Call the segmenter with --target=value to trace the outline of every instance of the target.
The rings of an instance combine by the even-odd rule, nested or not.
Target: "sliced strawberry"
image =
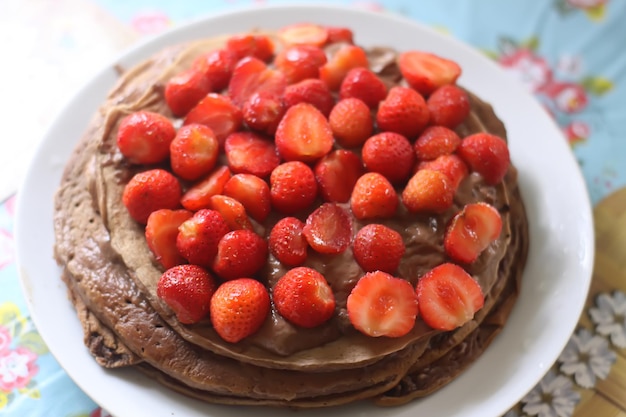
[[[382,132],[367,139],[362,148],[362,154],[363,162],[368,171],[377,172],[383,175],[392,183],[399,183],[405,181],[411,175],[415,161],[415,155],[411,144],[406,137],[400,134],[392,132]]]
[[[456,85],[445,85],[440,87],[431,94],[427,101],[427,105],[431,116],[430,120],[431,124],[443,126],[453,129],[463,122],[469,114],[471,109],[468,94]]]
[[[365,226],[359,230],[354,239],[353,248],[354,257],[357,262],[365,272],[370,272],[378,270],[389,273],[394,273],[397,269],[404,254],[406,249],[401,235],[396,231],[388,227],[381,224],[372,223]]]
[[[493,185],[498,184],[504,177],[510,165],[510,156],[508,147],[506,142],[498,136],[487,133],[478,133],[465,137],[462,141],[458,149],[458,154],[468,165],[472,171],[475,171],[482,175],[486,182]]]
[[[130,216],[139,223],[146,224],[148,218],[151,213],[160,209],[174,209],[179,208],[182,191],[181,186],[177,178],[167,171],[160,169],[154,169],[140,172],[134,175],[124,188],[122,197],[122,201]]]
[[[385,131],[389,131],[401,134],[411,140],[421,133],[427,125],[429,120],[429,112],[425,101],[421,95],[411,88],[400,86],[395,86],[390,89],[386,98],[380,103],[376,117],[376,121],[379,129]]]
[[[401,196],[402,202],[409,211],[415,213],[442,213],[452,206],[455,192],[450,179],[442,172],[427,169],[423,169],[417,171],[408,182]]]
[[[251,56],[266,62],[270,60],[274,53],[274,45],[271,39],[265,35],[243,34],[237,34],[231,36],[227,39],[225,49],[234,55],[237,60]]]
[[[364,168],[360,158],[353,152],[342,149],[337,149],[324,156],[315,166],[314,171],[321,195],[325,201],[330,202],[344,203],[349,201],[352,191],[357,180],[364,172]]]
[[[414,144],[414,149],[417,159],[422,161],[427,160],[433,160],[442,155],[451,154],[457,149],[461,142],[461,140],[457,133],[450,129],[443,126],[432,126],[425,129]]]
[[[289,161],[299,160],[305,162],[314,162],[330,152],[333,146],[334,139],[327,119],[317,108],[310,104],[306,103],[299,103],[289,108],[280,123],[277,129],[275,139],[276,146],[280,155],[284,160]]]
[[[444,247],[447,254],[454,260],[458,262],[469,263],[474,262],[483,251],[493,242],[499,237],[502,229],[502,222],[500,214],[494,207],[486,203],[480,202],[466,205],[461,211],[454,216],[446,230],[444,238]]]
[[[317,183],[312,169],[307,165],[299,161],[290,161],[282,164],[273,170],[270,176],[270,194],[272,206],[277,210],[285,214],[294,214],[311,206],[317,197]]]
[[[172,171],[182,179],[193,181],[209,173],[215,166],[217,161],[219,150],[219,141],[211,129],[205,125],[195,124],[189,124],[181,127],[177,132],[176,136],[170,145],[170,162]]]
[[[354,45],[347,44],[340,47],[328,61],[327,63],[320,67],[319,73],[320,79],[326,83],[330,90],[334,91],[338,91],[345,76],[351,69],[359,67],[368,67],[369,63],[367,55],[363,49]]]
[[[275,224],[270,233],[268,239],[269,250],[280,262],[288,266],[297,266],[303,264],[307,257],[307,253],[309,245],[303,233],[304,223],[294,217],[284,217]]]
[[[371,108],[376,108],[379,102],[383,100],[387,94],[387,86],[376,74],[369,69],[364,67],[352,68],[348,73],[347,73],[340,86],[339,94],[341,99],[350,98],[357,98],[361,100]]]
[[[250,97],[254,93],[258,92],[281,97],[287,84],[284,74],[278,70],[270,68],[262,61],[253,57],[245,57],[238,62],[233,71],[228,87],[228,95],[237,106],[241,108]]]
[[[270,188],[266,181],[252,174],[236,174],[229,179],[225,184],[223,188],[223,194],[233,198],[240,202],[244,206],[246,211],[251,217],[260,222],[264,222],[271,210],[271,205]]]
[[[191,67],[203,72],[210,81],[211,85],[213,91],[220,92],[227,87],[231,76],[238,59],[233,54],[233,53],[225,49],[216,49],[200,56],[194,60]]]
[[[212,90],[212,86],[210,80],[204,72],[191,68],[180,73],[169,79],[165,86],[164,95],[166,103],[174,115],[179,116],[184,115]]]
[[[327,41],[329,44],[341,42],[353,44],[354,42],[353,38],[354,38],[352,30],[346,27],[341,27],[327,26],[326,29],[327,29],[328,37]]]
[[[212,264],[213,260],[217,254],[218,244],[221,238],[231,230],[218,211],[207,209],[201,209],[195,213],[192,217],[184,222],[180,225],[176,243],[178,249],[182,256],[192,264],[208,267]]]
[[[321,47],[328,41],[328,33],[326,28],[317,24],[307,23],[300,23],[298,24],[291,25],[281,28],[278,32],[278,36],[285,45],[311,45]]]
[[[188,210],[195,211],[210,207],[210,198],[214,195],[221,194],[225,184],[230,178],[232,174],[227,166],[222,166],[217,168],[205,178],[196,183],[184,193],[180,201],[184,208]]]
[[[281,162],[273,142],[253,132],[248,132],[242,131],[233,133],[226,138],[225,145],[225,151],[229,166],[234,173],[247,173],[262,177],[267,177]]]
[[[223,95],[214,93],[210,93],[193,108],[189,112],[185,118],[184,125],[195,123],[205,125],[212,129],[222,147],[227,136],[241,128],[243,121],[241,110],[227,97]]]
[[[177,210],[161,209],[151,213],[148,218],[145,230],[145,235],[148,246],[159,263],[166,269],[185,263],[185,260],[179,252],[176,246],[176,240],[178,233],[178,226],[191,217],[193,213],[187,210]]]
[[[447,176],[450,180],[452,188],[457,189],[460,183],[468,174],[468,169],[466,164],[455,154],[448,155],[442,155],[436,159],[431,161],[424,161],[418,164],[418,169],[428,169],[441,172]]]
[[[484,296],[480,286],[463,268],[450,263],[446,263],[433,268],[418,280],[416,290],[420,316],[427,325],[435,329],[446,331],[454,330],[471,320],[476,312],[484,306]]]
[[[374,172],[370,172],[362,175],[357,181],[351,194],[350,203],[352,211],[355,217],[359,219],[388,218],[394,216],[399,203],[397,194],[393,186],[386,177],[379,173]]]
[[[431,53],[416,51],[408,51],[400,54],[397,61],[401,72],[409,85],[424,96],[428,96],[439,87],[449,84],[454,84],[461,74],[461,67],[455,62]]]
[[[344,252],[349,246],[352,240],[352,222],[347,212],[341,207],[334,203],[324,203],[312,213],[307,218],[303,231],[309,245],[317,252],[327,254],[338,254]]]
[[[234,198],[219,194],[211,197],[210,202],[211,208],[219,212],[224,220],[228,225],[231,230],[239,230],[243,229],[248,230],[253,230],[253,227],[242,203],[241,203]]]
[[[164,272],[157,283],[157,296],[163,300],[174,312],[178,321],[184,324],[192,324],[200,321],[210,313],[210,300],[217,286],[215,281],[211,274],[203,268],[196,265],[179,265],[171,268]]]
[[[169,155],[169,147],[176,134],[176,131],[171,121],[163,115],[157,113],[146,111],[139,111],[131,114],[123,118],[119,126],[116,139],[117,145],[121,152],[128,161],[134,164],[152,164],[164,161]]]
[[[314,328],[328,321],[333,315],[335,311],[335,298],[330,286],[322,274],[313,269],[306,267],[299,267],[290,270],[278,280],[272,291],[273,301],[278,313],[290,322],[298,326],[306,328]]]
[[[369,336],[376,337],[400,337],[406,335],[413,329],[418,312],[418,303],[416,294],[411,284],[405,280],[381,271],[367,273],[361,277],[347,299],[347,309],[350,322],[359,331]]]
[[[243,117],[248,127],[261,133],[273,136],[275,133],[279,123],[286,111],[287,107],[283,98],[258,92],[251,95],[243,107]]]
[[[329,116],[329,123],[334,136],[340,145],[347,148],[353,148],[361,146],[372,134],[374,129],[374,125],[372,115],[368,106],[361,100],[354,98],[349,98],[338,101],[332,109]]]
[[[311,104],[317,108],[327,118],[335,103],[333,96],[325,83],[318,79],[307,79],[291,85],[290,85],[285,89],[284,98],[285,103],[288,108],[302,102]]]
[[[319,78],[319,68],[327,62],[327,58],[323,49],[319,47],[311,45],[296,45],[284,49],[278,53],[274,61],[275,66],[284,73],[288,84],[293,84],[306,79]]]
[[[257,234],[249,230],[234,230],[224,235],[219,242],[217,254],[213,262],[213,271],[225,280],[230,280],[238,278],[251,277],[259,271],[266,264],[268,252],[267,242]]]

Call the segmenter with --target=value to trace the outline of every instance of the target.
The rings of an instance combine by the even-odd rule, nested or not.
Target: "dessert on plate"
[[[275,31],[231,34],[170,47],[123,72],[69,158],[55,201],[55,255],[85,333],[85,343],[99,365],[110,368],[136,367],[176,391],[207,402],[309,408],[344,404],[366,398],[383,407],[401,404],[432,393],[456,377],[479,356],[505,324],[518,294],[528,246],[527,222],[507,144],[505,127],[489,104],[455,83],[463,70],[453,60],[424,51],[358,46],[350,29],[301,22]]]

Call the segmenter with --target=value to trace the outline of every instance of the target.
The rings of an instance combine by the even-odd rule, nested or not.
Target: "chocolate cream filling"
[[[413,215],[400,208],[396,217],[381,222],[401,233],[408,249],[397,274],[415,284],[423,273],[448,259],[443,250],[443,232],[450,218],[468,202],[486,201],[499,210],[504,224],[500,238],[481,254],[480,259],[465,268],[476,278],[486,296],[485,305],[467,324],[452,332],[435,332],[418,319],[413,330],[402,338],[371,338],[356,331],[349,323],[345,306],[348,294],[363,272],[354,260],[351,250],[332,257],[311,252],[306,264],[324,274],[333,289],[337,302],[336,315],[327,323],[315,329],[304,329],[291,325],[273,310],[258,333],[236,344],[227,343],[217,336],[208,320],[192,325],[179,324],[170,308],[156,296],[156,284],[163,271],[148,249],[142,227],[132,220],[121,203],[122,188],[138,168],[127,165],[116,146],[116,130],[121,118],[137,110],[152,110],[173,118],[163,100],[163,85],[173,75],[189,66],[197,55],[223,46],[224,36],[169,48],[124,73],[96,114],[68,162],[55,201],[55,255],[85,331],[85,343],[101,365],[110,367],[135,365],[177,391],[206,401],[230,404],[257,404],[316,407],[345,403],[371,397],[380,405],[396,405],[429,393],[444,385],[480,355],[504,324],[515,302],[527,251],[528,235],[524,208],[517,188],[516,171],[512,165],[502,184],[488,186],[477,173],[471,174],[461,183],[452,208],[440,215]],[[506,138],[506,132],[491,106],[470,93],[472,113],[457,130],[461,137],[477,132],[490,132]],[[375,47],[369,51],[371,68],[391,85],[401,81],[393,49]],[[272,255],[257,278],[271,287],[286,270]],[[265,237],[277,218],[272,216],[263,224],[255,224],[258,232]],[[355,220],[353,230],[355,234],[365,223]]]

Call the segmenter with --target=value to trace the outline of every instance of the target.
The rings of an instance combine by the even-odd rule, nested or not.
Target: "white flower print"
[[[616,353],[609,349],[607,338],[598,335],[594,335],[585,328],[581,328],[578,332],[571,337],[557,361],[561,363],[560,370],[567,375],[573,375],[576,383],[583,388],[591,388],[595,386],[596,382],[596,378],[605,379],[608,375],[614,362],[617,358]]]
[[[590,309],[589,312],[592,320],[596,326],[596,332],[604,336],[609,336],[612,344],[621,348],[626,348],[626,294],[620,291],[615,291],[612,296],[605,293],[600,294],[596,300],[596,307]]]
[[[570,379],[562,375],[558,375],[551,369],[539,383],[522,400],[523,406],[522,410],[530,416],[547,417],[570,417],[573,413],[574,409],[580,398],[579,393],[573,390],[573,384]]]

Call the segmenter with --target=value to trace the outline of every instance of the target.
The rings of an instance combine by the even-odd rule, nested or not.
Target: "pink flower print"
[[[16,196],[14,193],[14,195],[10,197],[6,200],[5,205],[7,211],[12,218],[15,214]]]
[[[599,7],[605,5],[607,2],[607,0],[566,0],[569,5],[580,9],[587,9]]]
[[[520,48],[499,57],[499,62],[509,74],[510,73],[519,80],[532,92],[536,92],[551,81],[552,77],[552,70],[544,58],[537,55],[531,50],[527,48]]]
[[[590,133],[590,128],[588,124],[582,121],[573,121],[564,128],[565,134],[570,144],[574,145],[584,141],[589,137]]]
[[[384,10],[384,8],[380,2],[370,1],[355,1],[350,4],[354,7],[372,11],[379,12]]]
[[[14,251],[13,237],[9,232],[3,229],[0,229],[0,270],[6,266],[13,261]]]
[[[149,12],[141,12],[132,19],[131,25],[138,33],[146,35],[155,34],[163,31],[171,24],[168,16],[161,12],[156,11],[152,12],[148,11]]]
[[[566,113],[576,113],[581,111],[588,105],[588,98],[587,93],[581,85],[567,82],[556,82],[547,86],[542,90],[548,97],[552,99],[559,110]]]
[[[10,392],[16,389],[24,388],[38,371],[38,367],[35,363],[37,356],[27,348],[21,347],[16,348],[18,349],[6,351],[0,354],[0,391]]]
[[[4,326],[0,326],[0,356],[4,354],[9,348],[12,339],[10,334],[9,329]]]

